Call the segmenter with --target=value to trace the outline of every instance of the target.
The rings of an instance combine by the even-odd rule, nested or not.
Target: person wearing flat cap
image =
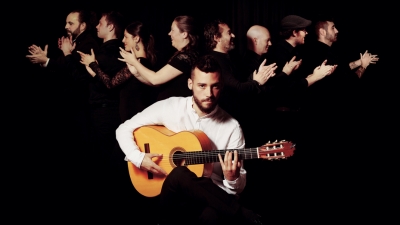
[[[272,45],[270,50],[267,54],[267,63],[276,63],[277,67],[276,74],[279,74],[287,62],[294,63],[298,61],[296,70],[292,72],[290,76],[283,77],[275,76],[274,81],[280,83],[285,82],[285,88],[280,89],[275,101],[276,107],[278,111],[298,111],[300,102],[300,96],[299,92],[303,91],[315,82],[323,78],[324,77],[312,77],[317,79],[310,80],[309,74],[303,74],[302,70],[298,70],[297,68],[301,68],[302,58],[302,47],[305,42],[305,36],[308,34],[306,28],[311,25],[312,21],[296,15],[288,15],[283,18],[280,23],[280,32],[281,40],[278,41],[276,45]],[[326,67],[321,60],[320,65]]]
[[[379,60],[378,55],[372,54],[367,50],[363,53],[359,53],[360,58],[355,60],[350,58],[354,55],[349,52],[349,48],[344,48],[336,45],[339,31],[336,26],[334,16],[327,14],[319,14],[313,20],[313,28],[316,39],[308,41],[304,46],[304,50],[302,69],[305,73],[310,71],[323,60],[327,60],[327,65],[338,65],[338,67],[332,75],[307,90],[307,95],[303,104],[302,110],[309,112],[321,111],[331,113],[338,110],[343,110],[346,115],[348,111],[353,111],[354,103],[358,98],[356,94],[359,83],[367,67],[372,64],[376,64]],[[324,96],[324,101],[314,99],[313,96]]]
[[[277,70],[282,69],[286,62],[290,61],[296,55],[296,60],[300,60],[301,56],[297,46],[302,45],[305,43],[305,37],[308,33],[307,34],[306,28],[311,25],[311,21],[296,15],[288,15],[281,20],[280,27],[280,34],[282,38],[275,46],[271,46],[271,49],[269,57],[277,64],[278,68]]]
[[[276,115],[275,118],[280,124],[286,124],[291,127],[296,127],[297,121],[297,112],[300,110],[302,99],[307,88],[326,76],[331,74],[336,66],[326,65],[322,60],[318,69],[311,73],[305,74],[301,68],[302,58],[302,52],[300,48],[304,45],[307,33],[306,28],[311,25],[311,21],[296,15],[288,15],[281,20],[280,27],[280,33],[281,39],[275,45],[271,45],[270,49],[267,53],[267,64],[272,63],[276,63],[277,67],[276,72],[277,75],[271,79],[271,84],[279,87],[275,92],[272,104]],[[287,129],[276,135],[279,140],[281,138],[295,140],[296,138],[296,130],[292,128],[289,132]],[[280,76],[282,70],[287,63],[295,65],[295,70],[289,75]],[[324,73],[317,73],[317,70],[324,71]],[[286,127],[285,125],[281,127]]]

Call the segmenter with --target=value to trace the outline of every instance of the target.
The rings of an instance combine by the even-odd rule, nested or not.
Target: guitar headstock
[[[259,150],[259,158],[268,159],[268,160],[279,159],[283,159],[292,156],[294,152],[295,148],[295,144],[289,141],[282,140],[282,141],[269,142],[265,144],[258,148]]]

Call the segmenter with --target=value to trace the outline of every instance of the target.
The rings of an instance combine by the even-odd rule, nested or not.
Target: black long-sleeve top
[[[61,94],[59,101],[64,101],[63,104],[72,105],[79,107],[87,105],[89,97],[89,83],[92,78],[90,74],[87,71],[84,65],[80,63],[81,55],[76,51],[80,51],[84,53],[90,54],[92,48],[96,54],[99,49],[99,45],[98,40],[93,37],[89,31],[83,31],[74,41],[75,47],[71,54],[65,56],[61,53],[58,57],[50,57],[47,67],[47,69],[54,72],[54,75]]]
[[[102,72],[107,75],[111,78],[115,76],[122,68],[126,67],[126,64],[118,59],[120,56],[120,49],[119,49],[122,45],[120,40],[116,39],[112,39],[103,43],[98,51],[95,55],[97,61]],[[119,89],[111,89],[107,88],[105,84],[99,76],[95,76],[90,80],[89,87],[90,94],[89,99],[89,104],[95,104],[110,103],[117,104],[119,100]]]
[[[354,71],[352,71],[347,60],[346,53],[340,51],[333,46],[329,46],[323,42],[315,41],[305,45],[306,54],[304,55],[303,66],[305,73],[312,71],[316,67],[320,65],[326,58],[327,62],[326,65],[337,65],[336,70],[330,75],[317,82],[308,88],[305,103],[310,110],[315,110],[319,108],[330,109],[341,107],[348,103],[351,104],[352,98],[353,98],[359,83],[359,79]]]
[[[250,80],[243,82],[241,82],[234,77],[241,77],[235,73],[240,73],[240,68],[234,64],[230,58],[229,54],[227,54],[215,51],[212,51],[207,54],[213,55],[218,62],[221,68],[221,73],[224,86],[220,96],[219,102],[219,106],[236,118],[240,115],[240,111],[244,110],[242,102],[247,98],[250,98],[261,93],[261,87],[256,80]]]
[[[156,97],[157,93],[157,89],[149,86],[143,83],[133,76],[126,65],[117,73],[112,77],[108,75],[102,71],[97,63],[93,62],[88,66],[95,72],[97,77],[102,81],[107,88],[112,90],[115,89],[119,90],[119,98],[120,116],[122,122],[133,117],[137,113],[141,111],[151,104],[155,102]],[[154,68],[148,59],[139,57],[139,62],[147,68],[152,69]]]
[[[301,101],[308,86],[308,83],[304,74],[304,70],[302,70],[303,65],[300,65],[299,69],[294,71],[289,75],[282,72],[282,70],[286,63],[290,61],[296,55],[296,61],[303,59],[303,52],[300,48],[303,46],[294,47],[285,40],[281,40],[276,44],[271,46],[267,55],[267,64],[276,63],[277,67],[275,71],[277,75],[271,79],[271,83],[278,87],[275,92],[274,103],[277,107],[283,107],[295,110],[300,109]],[[308,75],[313,72],[306,74]]]

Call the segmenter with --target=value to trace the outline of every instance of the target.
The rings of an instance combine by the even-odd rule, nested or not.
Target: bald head
[[[247,48],[252,51],[253,51],[259,55],[261,55],[267,52],[268,51],[268,47],[272,45],[271,41],[270,40],[270,34],[267,28],[264,27],[259,25],[255,25],[251,27],[250,27],[247,33]]]

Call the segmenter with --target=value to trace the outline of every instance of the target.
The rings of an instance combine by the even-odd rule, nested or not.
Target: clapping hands
[[[94,77],[96,74],[89,66],[90,63],[95,62],[95,55],[93,49],[91,49],[91,54],[86,54],[80,51],[78,51],[76,52],[80,54],[81,58],[80,62],[84,65],[86,66],[86,68],[90,75],[92,75]]]
[[[44,50],[40,49],[42,48],[36,45],[30,45],[32,46],[28,47],[28,50],[31,55],[25,55],[27,56],[25,57],[29,59],[31,63],[36,64],[43,64],[47,62],[47,59],[48,45],[45,45],[45,46]]]
[[[370,64],[376,64],[377,61],[379,61],[379,57],[378,59],[377,55],[372,55],[370,52],[369,54],[367,49],[364,54],[362,54],[360,53],[361,66],[364,68],[368,68],[366,67]]]

